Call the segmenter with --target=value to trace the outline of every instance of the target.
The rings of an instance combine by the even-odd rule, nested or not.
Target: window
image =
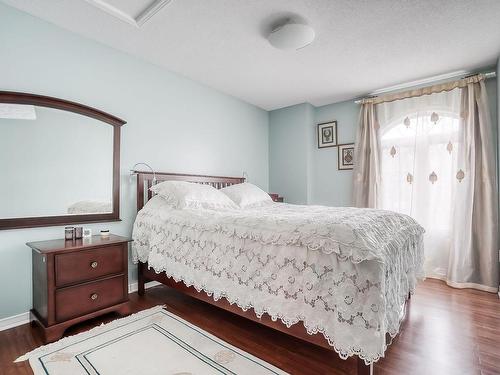
[[[425,268],[429,276],[444,278],[447,273],[449,249],[453,246],[453,229],[454,201],[457,189],[465,176],[465,172],[461,169],[462,161],[458,150],[463,144],[463,135],[460,129],[460,90],[458,90],[381,104],[377,109],[380,124],[381,184],[380,194],[377,203],[380,208],[391,210],[413,216],[426,230],[425,241],[426,263]]]

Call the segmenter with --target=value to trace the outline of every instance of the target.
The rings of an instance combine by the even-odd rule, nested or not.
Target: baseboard
[[[0,331],[6,330],[21,325],[29,323],[30,319],[30,313],[28,312],[24,312],[24,313],[1,319],[0,320]]]
[[[0,331],[6,330],[21,325],[26,324],[30,322],[30,312],[24,312],[24,313],[1,319],[0,320]],[[129,285],[129,293],[137,292],[138,288],[138,283],[136,282]],[[145,283],[145,289],[157,286],[162,284],[155,281],[151,281],[153,282]]]

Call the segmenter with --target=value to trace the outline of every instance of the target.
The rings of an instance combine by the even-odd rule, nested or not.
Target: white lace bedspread
[[[288,326],[302,321],[309,334],[321,332],[343,359],[356,354],[370,364],[383,356],[387,346],[386,333],[393,337],[397,334],[404,312],[404,304],[409,292],[413,292],[417,279],[423,277],[423,228],[408,216],[381,210],[316,206],[304,206],[276,203],[257,208],[241,210],[220,210],[194,209],[174,210],[167,207],[161,197],[154,197],[138,214],[134,225],[132,250],[134,262],[147,262],[157,273],[164,272],[171,277],[210,295],[216,300],[223,297],[245,310],[253,308],[258,317],[267,312],[274,320],[279,319]]]

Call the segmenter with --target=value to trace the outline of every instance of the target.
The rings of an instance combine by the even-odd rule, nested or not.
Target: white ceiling
[[[383,87],[462,69],[470,70],[494,64],[500,52],[500,0],[227,0],[174,0],[165,6],[139,29],[92,5],[93,0],[1,0],[8,4],[67,29],[134,55],[268,110],[309,101],[316,106],[350,99]],[[264,35],[270,23],[288,12],[300,14],[316,29],[316,39],[310,46],[295,52],[277,50],[270,46]],[[107,3],[133,18],[155,1],[149,0],[106,0]]]

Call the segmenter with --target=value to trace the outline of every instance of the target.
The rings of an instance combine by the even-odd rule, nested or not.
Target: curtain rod
[[[413,87],[419,86],[426,83],[430,83],[453,78],[461,77],[460,79],[466,78],[472,76],[479,74],[483,74],[486,79],[495,78],[496,74],[495,70],[490,72],[482,73],[470,73],[462,72],[459,74],[452,73],[450,74],[437,76],[433,78],[427,79],[423,79],[418,81],[414,81],[403,84],[393,86],[383,89],[376,90],[372,94],[368,94],[366,98],[373,98],[378,96],[378,94],[382,94],[400,90],[409,89]],[[360,104],[364,98],[361,98],[354,101],[356,104]]]

